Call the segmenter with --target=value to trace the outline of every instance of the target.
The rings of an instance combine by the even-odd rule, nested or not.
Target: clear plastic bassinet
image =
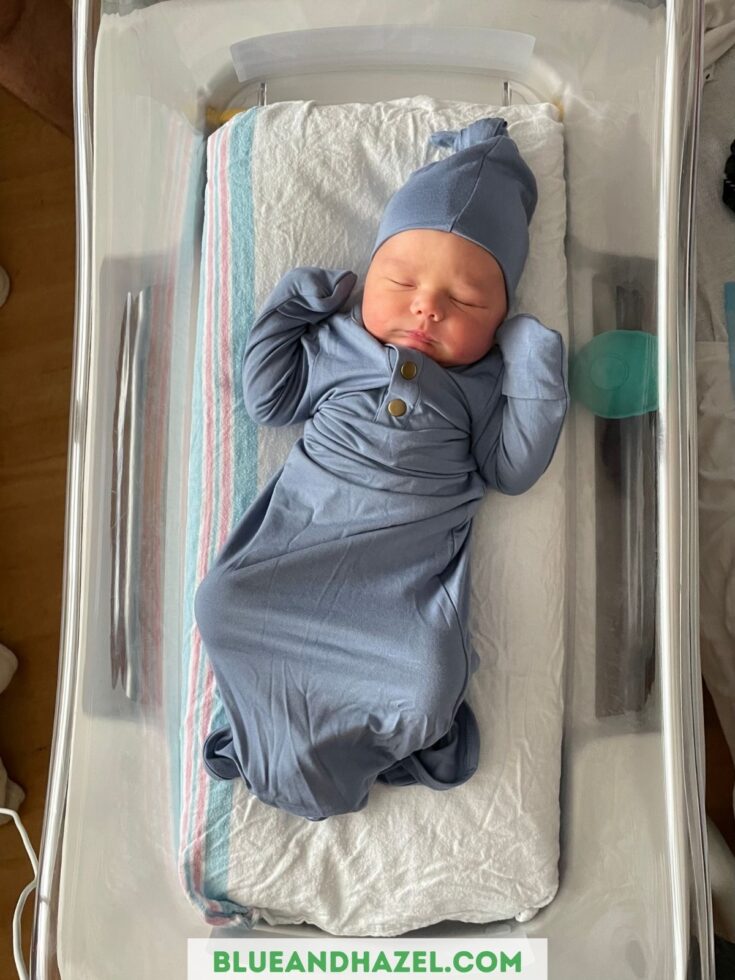
[[[306,0],[107,0],[103,3],[76,3],[76,95],[78,227],[78,292],[70,446],[62,651],[55,733],[32,947],[33,977],[95,978],[185,976],[186,939],[212,933],[184,897],[176,872],[174,810],[177,768],[187,457],[207,134],[235,107],[267,100],[370,101],[422,94],[496,105],[553,101],[563,113],[566,146],[568,295],[573,353],[606,330],[642,330],[657,338],[657,410],[622,418],[601,418],[576,403],[570,415],[574,494],[569,499],[567,634],[559,892],[532,921],[469,926],[439,923],[423,934],[548,937],[550,977],[678,980],[713,977],[705,838],[698,637],[692,285],[692,204],[701,68],[701,4],[640,0],[516,0],[512,3]],[[257,37],[263,43],[238,82],[229,45]],[[307,32],[341,27],[337,46]],[[276,930],[281,935],[314,934],[316,930],[296,925]],[[294,31],[287,44],[270,36]]]

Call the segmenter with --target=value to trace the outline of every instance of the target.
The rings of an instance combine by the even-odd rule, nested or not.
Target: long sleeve
[[[311,415],[317,394],[316,380],[321,346],[320,326],[325,319],[340,309],[349,296],[356,282],[355,274],[346,270],[335,270],[312,267],[297,267],[285,274],[266,300],[251,329],[245,348],[242,372],[243,393],[246,409],[255,422],[268,426],[289,425],[306,419]]]
[[[501,387],[499,401],[496,392],[494,405],[486,404],[483,416],[474,420],[473,452],[483,477],[488,485],[506,494],[519,494],[530,488],[548,468],[558,442],[569,401],[566,358],[563,340],[559,333],[546,327],[532,316],[520,315],[505,321],[498,329],[496,339],[502,355],[503,364],[499,379]]]

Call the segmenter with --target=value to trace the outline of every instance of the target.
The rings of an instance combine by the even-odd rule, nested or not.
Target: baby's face
[[[420,229],[401,232],[385,241],[373,258],[366,278],[362,303],[362,319],[367,330],[381,342],[419,350],[440,364],[447,367],[471,364],[483,357],[492,347],[496,330],[507,314],[506,290],[502,272],[496,260],[485,249],[455,234],[435,230]]]

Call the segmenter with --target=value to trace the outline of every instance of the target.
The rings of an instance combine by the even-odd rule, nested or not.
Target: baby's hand
[[[503,322],[496,332],[496,339],[501,351],[504,364],[503,394],[513,397],[526,398],[559,399],[568,397],[566,386],[566,357],[563,339],[558,331],[547,327],[534,317],[526,314],[518,314]]]
[[[299,320],[304,323],[317,323],[339,310],[349,298],[357,280],[357,276],[349,270],[324,269],[316,267],[296,267],[288,272],[281,280],[265,305],[270,310],[276,308],[285,315]]]
[[[495,342],[501,349],[504,361],[516,363],[526,363],[532,360],[534,355],[559,336],[558,332],[547,327],[534,317],[526,314],[519,314],[506,319],[498,328],[495,335]]]

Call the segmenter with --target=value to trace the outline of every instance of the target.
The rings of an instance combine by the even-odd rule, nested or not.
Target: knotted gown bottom
[[[298,443],[281,471],[274,476],[234,530],[196,594],[196,617],[229,723],[210,735],[204,745],[204,762],[212,775],[226,780],[242,776],[251,792],[265,803],[312,820],[363,809],[375,780],[397,786],[421,784],[435,790],[447,790],[468,780],[478,767],[479,734],[474,714],[463,698],[477,659],[466,637],[468,520],[463,533],[457,530],[457,516],[480,496],[473,480],[463,501],[429,498],[403,494],[398,505],[380,488],[342,486],[308,458]]]

